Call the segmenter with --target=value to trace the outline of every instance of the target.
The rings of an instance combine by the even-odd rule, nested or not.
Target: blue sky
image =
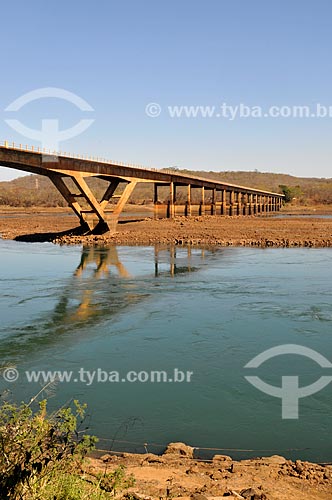
[[[5,121],[14,115],[5,110],[10,103],[25,93],[44,87],[56,87],[72,92],[86,100],[94,108],[93,112],[83,113],[70,103],[51,98],[32,102],[14,114],[16,118],[31,128],[40,129],[42,118],[58,119],[63,129],[73,126],[82,118],[94,118],[94,123],[86,132],[61,144],[61,150],[104,157],[125,162],[157,167],[165,166],[209,170],[253,170],[288,173],[301,176],[331,177],[332,118],[293,118],[237,118],[232,121],[226,118],[170,118],[168,106],[219,106],[223,103],[230,105],[260,106],[265,110],[272,106],[317,105],[332,106],[332,76],[331,61],[332,3],[326,0],[281,0],[277,1],[255,0],[170,0],[166,1],[134,0],[84,2],[75,0],[51,2],[13,0],[2,7],[1,47],[0,140],[39,144],[15,132]],[[160,117],[150,118],[144,111],[150,102],[159,103],[161,111]],[[0,180],[12,178],[16,172],[0,168]]]

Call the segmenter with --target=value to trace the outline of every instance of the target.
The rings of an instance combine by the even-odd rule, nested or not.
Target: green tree
[[[284,200],[286,204],[287,203],[291,202],[294,198],[298,198],[299,197],[303,194],[301,189],[300,186],[291,187],[286,185],[279,185],[279,187],[284,195],[285,196]]]

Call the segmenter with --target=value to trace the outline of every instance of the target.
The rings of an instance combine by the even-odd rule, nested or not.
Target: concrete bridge
[[[104,159],[71,155],[66,153],[57,153],[23,145],[5,142],[0,143],[0,166],[7,167],[31,173],[47,176],[65,199],[79,219],[81,225],[98,232],[115,231],[119,216],[137,184],[143,182],[154,183],[154,201],[156,214],[160,215],[163,211],[166,216],[171,218],[178,214],[190,216],[194,213],[218,215],[245,215],[266,214],[277,211],[282,207],[283,194],[225,183],[202,177],[188,175],[172,170],[158,170],[108,161]],[[106,182],[105,192],[99,201],[86,181],[93,176]],[[168,191],[167,203],[161,203],[158,197],[158,189],[166,186]],[[186,202],[177,204],[177,192],[180,187],[186,191]],[[199,203],[192,203],[192,193],[199,190]],[[124,188],[119,195],[117,187],[124,184]],[[86,203],[83,207],[82,198]]]

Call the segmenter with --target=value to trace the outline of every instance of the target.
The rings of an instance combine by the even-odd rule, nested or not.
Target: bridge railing
[[[74,154],[69,152],[57,151],[25,144],[22,143],[18,144],[14,142],[4,141],[0,141],[0,146],[3,147],[20,151],[24,151],[42,154],[44,155],[60,157],[65,157],[75,159],[79,159],[101,163],[110,164],[133,168],[138,168],[146,170],[157,171],[158,169],[150,167],[146,167],[141,165],[129,164],[122,162],[109,160],[101,157],[97,157],[88,155],[84,155]],[[168,169],[163,169],[164,172]]]
[[[20,151],[25,151],[29,152],[38,153],[44,155],[59,157],[63,157],[75,159],[79,159],[89,161],[126,167],[133,168],[155,172],[160,172],[170,174],[174,174],[174,170],[162,167],[159,169],[136,164],[131,164],[118,161],[109,160],[101,157],[97,157],[88,155],[81,155],[73,153],[52,150],[31,145],[21,143],[19,144],[14,142],[6,141],[0,141],[0,147],[3,147]],[[186,175],[180,173],[176,175]]]
[[[21,151],[33,152],[38,154],[59,157],[64,157],[73,159],[82,160],[105,164],[125,167],[147,171],[164,173],[170,175],[175,175],[178,177],[189,178],[193,180],[197,180],[210,183],[214,183],[227,186],[226,187],[238,189],[249,192],[284,197],[283,194],[261,190],[257,190],[253,188],[231,184],[220,181],[215,179],[192,175],[179,172],[177,170],[166,168],[155,168],[109,160],[104,158],[85,155],[81,155],[58,151],[52,151],[49,149],[28,145],[22,143],[18,144],[14,142],[4,141],[0,141],[0,147]]]

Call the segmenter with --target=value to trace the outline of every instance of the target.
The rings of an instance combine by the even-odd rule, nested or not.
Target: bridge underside
[[[77,216],[81,225],[91,232],[115,232],[119,216],[138,182],[154,183],[154,203],[156,216],[172,218],[176,215],[208,214],[217,215],[246,215],[265,214],[277,211],[281,208],[283,195],[224,183],[208,179],[188,176],[174,171],[165,171],[146,169],[89,159],[54,156],[33,150],[5,146],[0,146],[0,165],[3,166],[49,177],[53,184],[61,194]],[[102,198],[98,200],[86,181],[93,176],[108,182]],[[160,187],[167,188],[166,202],[159,199]],[[181,187],[181,201],[177,196]],[[118,187],[125,186],[120,193]],[[193,193],[195,191],[195,201],[193,202]]]

